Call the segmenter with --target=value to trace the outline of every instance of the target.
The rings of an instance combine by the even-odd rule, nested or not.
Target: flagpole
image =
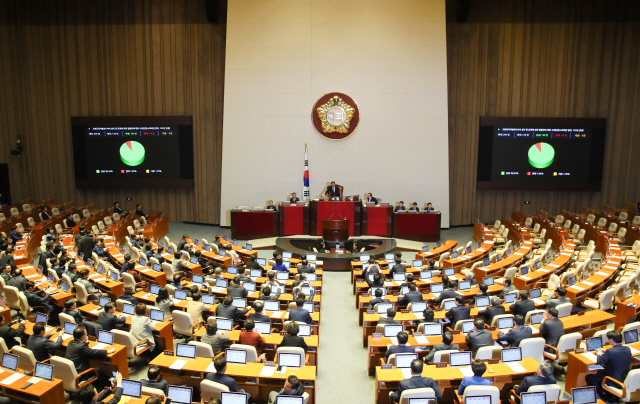
[[[308,150],[307,143],[305,143],[305,154],[304,161],[303,184],[303,200],[307,202],[310,198],[309,175],[308,154]]]

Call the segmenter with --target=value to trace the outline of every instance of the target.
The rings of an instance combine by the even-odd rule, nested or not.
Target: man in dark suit
[[[513,313],[515,315],[519,314],[525,317],[528,312],[536,309],[535,304],[529,297],[528,291],[524,290],[519,291],[520,300],[510,305],[510,309]]]
[[[402,322],[398,320],[395,320],[395,315],[396,317],[397,312],[395,308],[391,307],[391,308],[387,309],[387,317],[381,317],[378,321],[378,325],[391,324],[402,324]]]
[[[468,305],[465,304],[465,300],[464,296],[458,295],[455,299],[456,306],[452,308],[447,312],[445,314],[446,317],[450,319],[452,327],[455,327],[456,323],[460,320],[464,320],[471,319],[470,313],[471,309]]]
[[[14,258],[14,253],[13,249],[7,249],[5,253],[6,254],[1,257],[0,258],[0,268],[6,268],[4,267],[8,265],[10,266],[12,271],[15,271],[16,269]]]
[[[227,387],[230,392],[239,392],[244,393],[244,390],[238,388],[237,384],[233,378],[225,374],[227,367],[227,361],[224,356],[220,356],[215,358],[214,362],[214,366],[217,372],[213,373],[208,373],[205,378],[214,382],[219,383]],[[249,399],[251,396],[249,393]]]
[[[550,362],[544,362],[539,365],[537,372],[533,375],[524,377],[523,382],[519,385],[514,385],[514,390],[517,395],[520,395],[521,393],[528,392],[531,387],[539,385],[552,385],[556,384],[556,380],[553,375],[554,372],[553,367]]]
[[[408,333],[404,331],[400,331],[397,335],[398,346],[390,345],[388,347],[385,356],[385,361],[388,362],[390,355],[394,354],[407,353],[415,353],[416,348],[409,345],[407,345],[408,339]]]
[[[506,294],[517,290],[515,286],[511,284],[513,283],[512,282],[510,278],[506,278],[504,281],[504,288],[501,292],[500,294],[500,298],[504,299],[504,295]]]
[[[412,284],[411,283],[408,287],[410,291],[403,296],[401,296],[398,300],[398,304],[402,305],[407,304],[413,302],[418,302],[423,301],[423,297],[421,292],[416,290],[417,289],[416,285]]]
[[[234,320],[237,320],[238,317],[247,313],[250,309],[250,307],[240,310],[236,307],[232,305],[233,300],[232,296],[227,295],[224,299],[222,304],[217,305],[215,314],[217,317],[221,317]]]
[[[481,347],[485,346],[489,346],[493,344],[493,340],[492,333],[485,329],[485,323],[483,319],[477,318],[474,321],[474,326],[471,332],[467,333],[466,340],[467,344],[472,351],[472,357],[475,357],[477,350]]]
[[[177,246],[177,251],[190,251],[191,246],[188,242],[189,236],[185,233],[179,240]]]
[[[371,300],[370,301],[368,306],[368,310],[373,310],[375,305],[375,304],[382,303],[389,303],[390,301],[391,300],[382,297],[382,290],[380,289],[376,289],[374,293],[375,297]]]
[[[111,388],[103,390],[99,395],[96,389],[91,383],[81,388],[77,395],[81,404],[118,404],[120,401],[123,393],[122,382],[122,373],[117,372],[115,381],[111,383]],[[108,401],[103,401],[111,394],[115,396]]]
[[[497,338],[499,342],[508,342],[510,347],[519,347],[520,342],[525,339],[532,338],[532,328],[528,325],[525,324],[525,318],[521,315],[516,315],[514,318],[515,327],[511,329],[505,334],[500,331]]]
[[[425,358],[425,362],[432,363],[436,352],[440,351],[449,350],[455,350],[459,351],[459,346],[456,344],[452,344],[453,340],[453,336],[451,332],[447,331],[443,335],[443,343],[434,345],[432,349],[429,353]]]
[[[88,233],[88,234],[81,238],[78,242],[77,249],[78,247],[78,252],[83,254],[83,259],[86,263],[86,261],[91,258],[93,249],[95,245],[95,237],[92,233]]]
[[[44,205],[41,207],[41,211],[42,210],[40,214],[43,221],[48,220],[52,217],[49,215],[48,208],[48,207]]]
[[[74,318],[76,324],[81,325],[84,323],[85,319],[80,312],[76,310],[78,301],[75,297],[65,301],[64,303],[64,307],[63,313],[70,316]]]
[[[301,262],[301,266],[302,267],[298,268],[298,273],[315,273],[315,268],[309,265],[308,261],[304,258],[303,258]]]
[[[72,228],[76,226],[78,224],[74,221],[73,216],[73,214],[69,214],[67,219],[65,219],[65,224],[67,228]]]
[[[251,255],[249,260],[246,264],[246,268],[251,269],[259,269],[264,270],[264,269],[257,261],[257,255]]]
[[[399,258],[395,258],[393,267],[390,270],[390,276],[393,276],[394,273],[406,273],[406,267],[403,263],[402,265],[402,260]]]
[[[433,379],[428,377],[422,377],[423,367],[423,363],[421,359],[416,359],[411,362],[411,370],[412,376],[411,378],[400,381],[398,390],[395,392],[390,392],[389,396],[392,402],[399,402],[402,392],[408,390],[422,388],[432,388],[436,396],[436,400],[440,400],[442,398],[442,394]]]
[[[264,314],[263,315],[264,303],[262,302],[258,301],[253,304],[254,313],[248,314],[248,318],[252,319],[255,322],[271,322],[270,317]]]
[[[485,309],[478,312],[478,315],[484,317],[487,324],[492,324],[493,319],[496,315],[500,315],[505,314],[506,310],[505,307],[500,304],[500,298],[496,296],[490,298],[491,305]]]
[[[57,305],[50,301],[49,300],[50,295],[43,290],[36,290],[35,283],[31,281],[26,281],[26,289],[24,293],[27,299],[27,301],[30,307],[36,307],[41,306],[45,307],[47,311],[50,315],[56,311],[57,311]]]
[[[420,211],[418,206],[417,203],[418,202],[413,202],[411,208],[410,206],[409,211],[413,211],[418,212]]]
[[[143,212],[141,206],[141,204],[137,204],[136,207],[136,211],[135,209],[134,215],[138,216],[143,217],[146,219],[146,215]]]
[[[585,378],[587,385],[595,386],[599,396],[607,402],[618,402],[617,398],[611,395],[602,388],[602,382],[605,377],[609,377],[621,383],[624,383],[624,378],[629,370],[632,356],[631,350],[628,346],[622,345],[622,333],[612,330],[606,334],[612,347],[606,350],[598,349],[597,360],[597,364],[605,368],[596,374],[588,374]],[[605,383],[618,388],[618,384]]]
[[[65,358],[73,362],[78,374],[82,373],[91,367],[90,362],[90,358],[99,358],[104,359],[110,354],[115,353],[116,349],[111,347],[109,350],[98,350],[89,348],[88,338],[86,330],[84,326],[77,326],[73,332],[73,340],[68,343]],[[100,386],[100,390],[110,384],[109,379],[101,368],[96,368],[98,379],[95,383]]]
[[[122,215],[126,216],[126,215],[125,211],[120,208],[119,203],[117,200],[115,203],[114,201],[114,213],[119,213],[117,214]]]
[[[12,227],[9,233],[8,232],[8,237],[11,238],[12,242],[13,246],[14,245],[20,240],[22,240],[23,236],[17,229],[17,226],[12,226]]]
[[[289,315],[288,320],[290,321],[303,322],[301,323],[312,324],[312,318],[310,314],[307,310],[303,308],[305,300],[301,298],[297,298],[295,303],[297,308],[289,310]]]
[[[2,273],[0,273],[0,275],[3,279],[6,285],[13,278],[12,274],[11,276],[12,268],[10,264],[6,264],[2,266],[0,266],[0,269],[2,269]]]
[[[565,296],[567,292],[565,288],[560,285],[554,292],[554,293],[549,295],[545,300],[546,305],[547,309],[553,308],[561,304],[567,303],[571,303],[570,299]]]
[[[4,317],[0,315],[0,332],[0,336],[4,341],[6,345],[9,350],[13,347],[21,343],[15,338],[20,338],[23,334],[25,329],[24,320],[20,320],[18,328],[16,329],[11,328],[12,322],[5,322]]]
[[[267,205],[266,209],[270,209],[274,211],[277,211],[277,209],[275,205],[274,205],[272,200],[270,200],[268,205]]]
[[[260,289],[258,300],[267,300],[276,301],[279,299],[281,292],[280,288],[276,285],[274,285],[276,292],[275,294],[272,294],[272,287],[270,286],[263,286]]]
[[[248,293],[248,292],[245,288],[240,285],[240,278],[238,275],[234,276],[230,285],[228,285],[227,290],[227,294],[232,297],[241,298],[247,297]]]
[[[290,199],[290,203],[296,203],[300,201],[299,197],[298,199],[296,192],[292,193],[292,195]]]
[[[325,195],[330,197],[331,198],[339,198],[341,197],[341,193],[339,188],[333,180],[327,188],[325,192]]]
[[[407,210],[406,209],[404,206],[404,202],[402,201],[400,201],[398,206],[395,207],[394,212],[403,211]]]
[[[561,336],[565,334],[563,322],[558,317],[558,312],[556,308],[548,309],[544,316],[543,321],[539,328],[541,335],[545,338],[546,344],[556,347]],[[554,362],[552,362],[555,372],[557,380],[565,380],[566,378],[563,368]],[[555,353],[549,348],[545,348],[546,352]]]
[[[45,335],[46,324],[43,322],[34,324],[33,329],[33,334],[27,339],[27,348],[33,352],[36,361],[41,362],[50,358],[49,350],[60,349],[62,345],[62,334],[60,334],[55,342],[51,342],[49,339],[53,334],[53,333]]]
[[[218,247],[219,251],[223,251],[224,250],[224,246],[221,242],[222,237],[220,235],[216,235],[214,239],[214,244]],[[224,255],[224,252],[221,254]]]
[[[115,315],[115,305],[113,302],[109,302],[104,306],[104,310],[99,315],[97,321],[101,326],[104,331],[110,331],[114,329],[118,326],[123,325],[126,321],[126,317],[119,315]]]
[[[246,269],[244,266],[240,266],[239,268],[238,266],[238,272],[237,277],[239,282],[245,283],[248,282],[253,282],[253,281],[250,276],[246,275]],[[236,278],[235,276],[234,279]]]
[[[368,193],[368,197],[366,202],[369,203],[373,203],[377,205],[378,203],[377,199],[376,198],[372,196],[372,193]]]
[[[459,295],[456,293],[457,286],[457,282],[453,281],[449,281],[448,284],[445,281],[444,289],[436,299],[433,299],[433,301],[436,305],[440,305],[441,302],[445,299],[455,298],[455,297]],[[444,277],[443,280],[447,280],[449,278]]]
[[[424,210],[428,212],[434,212],[434,210],[433,206],[431,202],[429,202],[428,201],[427,206]]]
[[[16,268],[18,269],[15,269],[13,278],[7,283],[7,286],[12,286],[17,288],[19,292],[24,292],[26,289],[27,279],[23,276],[21,268]]]
[[[154,258],[161,264],[165,262],[164,256],[163,258],[162,256],[163,251],[164,253],[164,248],[163,246],[159,246],[155,254],[153,254],[153,258]]]
[[[141,379],[141,384],[146,387],[158,389],[162,391],[167,394],[169,384],[166,379],[162,379],[160,366],[155,365],[151,365],[149,368],[147,373],[148,379]]]
[[[369,275],[373,275],[377,273],[381,273],[381,271],[375,260],[371,257],[368,262],[368,266],[362,273],[364,279],[368,279]]]

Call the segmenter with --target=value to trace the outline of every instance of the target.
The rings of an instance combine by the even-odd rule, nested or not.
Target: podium
[[[341,242],[349,240],[349,220],[332,220],[324,219],[322,222],[323,239],[326,241],[335,242]]]

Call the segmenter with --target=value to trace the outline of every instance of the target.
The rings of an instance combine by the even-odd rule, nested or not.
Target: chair
[[[257,351],[255,347],[250,345],[238,344],[234,344],[229,348],[239,350],[243,350],[247,352],[247,362],[257,362],[258,358]]]
[[[635,369],[630,371],[622,383],[608,376],[603,379],[602,384],[603,389],[619,398],[625,402],[636,401],[640,401],[640,393],[638,390],[640,386],[640,369]],[[606,384],[608,381],[616,385],[616,387]]]
[[[588,214],[586,219],[587,223],[591,223],[592,224],[595,220],[595,215],[593,214]]]
[[[62,380],[63,384],[64,390],[74,393],[79,391],[83,387],[97,380],[98,376],[97,372],[93,367],[79,374],[77,372],[75,366],[71,360],[57,356],[53,356],[50,360],[50,364],[53,365],[53,378]],[[80,380],[81,376],[91,373],[93,371],[93,376],[81,383]]]
[[[133,275],[127,272],[123,272],[122,275],[122,279],[125,285],[125,286],[130,285],[135,289],[133,290],[142,290],[140,287],[141,283],[136,283],[135,279]]]
[[[188,337],[188,338],[192,338],[199,324],[202,324],[203,322],[194,323],[191,315],[183,311],[179,310],[173,310],[172,313],[173,320],[174,322],[173,331]]]
[[[535,310],[528,311],[525,317],[525,323],[530,324],[530,319],[531,315],[537,314],[540,313],[545,313],[545,310],[539,309]]]
[[[558,311],[558,318],[560,318],[565,317],[570,315],[573,308],[573,304],[571,303],[565,303],[555,306]]]
[[[621,332],[623,332],[631,330],[637,330],[639,334],[640,332],[640,322],[634,322],[624,325]]]
[[[221,398],[221,392],[229,392],[229,388],[225,385],[205,379],[201,381],[200,387],[202,398],[202,403],[207,403],[211,398],[215,397],[219,399]]]
[[[17,367],[26,371],[33,372],[35,369],[36,364],[36,360],[31,350],[23,346],[16,345],[12,348],[11,353],[18,356],[18,363]],[[48,363],[48,360],[44,361]]]
[[[455,298],[446,298],[448,299],[443,299],[440,304],[440,308],[444,308],[445,304],[445,302],[450,302],[455,301]]]
[[[558,226],[562,225],[564,221],[564,216],[560,215],[557,215],[555,218],[555,224]]]
[[[443,264],[444,260],[449,259],[451,254],[448,252],[446,252],[441,254],[439,261],[435,263],[435,267],[438,268],[443,268]]]
[[[604,228],[606,226],[607,220],[607,219],[603,217],[598,220],[597,225],[598,228]]]
[[[533,222],[533,219],[531,217],[527,217],[525,220],[524,227],[525,229],[530,230],[531,230],[531,226]]]
[[[71,316],[67,314],[60,312],[62,313],[58,313],[59,321],[62,326],[65,323],[63,322],[68,322],[73,324],[77,324],[76,323],[75,319]]]
[[[297,347],[278,347],[276,351],[276,359],[279,353],[283,353],[300,354],[305,361],[304,365],[308,366],[309,364],[309,358],[308,354],[306,354],[303,348]]]
[[[537,245],[541,244],[545,242],[546,230],[547,229],[542,229],[538,237],[534,237],[533,240],[533,244],[536,245]]]
[[[106,216],[103,218],[105,226],[111,227],[113,225],[113,221],[111,217],[110,216]]]
[[[573,242],[576,244],[582,244],[584,243],[584,239],[586,232],[586,230],[584,229],[580,229],[578,232],[577,237],[573,239]]]
[[[52,208],[52,214],[54,217],[59,216],[60,216],[60,212],[59,208]]]
[[[76,297],[80,302],[84,304],[88,304],[88,298],[89,294],[86,289],[86,287],[82,284],[76,281],[73,285],[75,286],[76,293]]]
[[[484,346],[479,348],[476,352],[475,359],[478,360],[501,359],[501,355],[502,347],[500,346]]]
[[[561,392],[561,388],[556,384],[551,384],[547,385],[538,385],[530,387],[527,392],[546,392],[546,403],[554,402],[554,403],[558,401],[560,397]],[[514,390],[511,390],[509,402],[512,404],[520,403],[520,396],[516,394]]]
[[[4,289],[6,299],[5,304],[10,308],[15,310],[19,312],[21,311],[20,302],[19,292],[17,288],[12,286],[5,286]]]
[[[628,220],[628,216],[627,212],[620,212],[618,216],[618,220],[621,222],[627,221]]]
[[[544,351],[544,356],[558,363],[567,363],[568,361],[569,353],[574,351],[579,345],[582,338],[581,334],[577,332],[572,333],[561,336],[556,347],[550,346],[552,345],[545,344],[546,347],[551,349],[554,353]]]
[[[12,207],[10,210],[11,217],[12,216],[19,216],[20,214],[19,210],[15,207]]]
[[[445,362],[449,363],[449,354],[459,352],[458,350],[441,350],[443,351],[439,351],[435,352],[432,363]]]
[[[617,236],[616,234],[613,238],[613,240],[622,243],[625,241],[625,237],[627,232],[627,228],[625,227],[621,227],[618,231]]]
[[[188,344],[196,346],[196,357],[214,358],[214,353],[212,348],[210,344],[204,343],[197,341],[189,341]]]
[[[408,404],[410,399],[435,399],[435,393],[433,389],[429,388],[420,388],[418,389],[411,389],[403,391],[400,397],[399,404]]]
[[[523,359],[524,357],[530,357],[541,363],[544,361],[544,353],[545,339],[541,337],[534,337],[521,340],[519,346],[521,349]]]
[[[512,314],[503,314],[501,315],[497,315],[493,317],[491,325],[492,327],[498,325],[498,320],[502,318],[514,318],[514,315]]]
[[[142,340],[136,342],[133,336],[128,332],[123,331],[116,329],[112,329],[113,337],[113,343],[125,346],[127,350],[127,357],[131,366],[137,357],[139,362],[146,362],[146,360],[140,355],[147,351],[151,348],[151,342],[146,338]]]
[[[9,353],[9,351],[3,338],[0,338],[0,365],[1,363],[1,358],[3,357],[4,353]]]
[[[504,279],[511,279],[512,283],[518,269],[517,267],[511,267],[506,270],[504,275]]]
[[[468,386],[465,390],[462,397],[458,393],[456,388],[455,392],[454,403],[459,404],[464,404],[466,397],[481,396],[492,396],[490,401],[492,404],[496,404],[500,403],[500,391],[497,387],[493,386]]]
[[[596,299],[587,298],[582,302],[582,306],[593,309],[597,309],[607,311],[611,309],[614,296],[615,288],[610,288],[600,292],[596,297]]]

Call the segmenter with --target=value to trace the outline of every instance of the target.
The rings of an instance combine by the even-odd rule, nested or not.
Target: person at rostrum
[[[437,385],[433,379],[429,377],[422,377],[423,367],[424,365],[421,359],[414,359],[411,363],[411,378],[400,381],[398,390],[395,392],[390,392],[389,396],[392,402],[399,402],[403,392],[407,390],[422,388],[432,388],[438,401],[442,398],[442,394],[438,388]]]
[[[453,340],[453,334],[447,330],[442,336],[443,342],[442,344],[436,344],[425,358],[425,362],[432,363],[434,359],[436,352],[441,351],[450,350],[454,350],[459,351],[459,344],[452,344]]]
[[[294,192],[290,195],[292,195],[290,199],[290,203],[296,203],[300,201],[300,199],[298,198],[296,193]]]
[[[49,340],[53,334],[53,333],[45,335],[46,324],[43,322],[38,322],[33,327],[33,334],[27,339],[27,348],[33,352],[36,361],[41,362],[50,358],[49,350],[61,349],[62,344],[62,333],[60,333],[55,343]]]
[[[341,193],[339,188],[333,180],[327,188],[325,192],[325,195],[330,197],[331,198],[339,198],[341,197]]]
[[[287,332],[289,335],[283,337],[280,347],[298,347],[303,348],[306,352],[308,347],[303,337],[298,336],[299,330],[299,324],[295,321],[290,321],[287,325]]]
[[[274,211],[274,212],[277,211],[277,207],[274,205],[273,200],[269,200],[269,202],[266,208],[266,209],[270,209]]]
[[[115,353],[116,349],[114,347],[107,350],[98,350],[89,348],[88,336],[84,326],[77,326],[73,332],[73,339],[67,346],[65,358],[70,360],[73,362],[77,372],[79,374],[91,368],[90,362],[90,358],[105,358],[110,354]],[[110,384],[109,379],[101,368],[93,368],[96,370],[98,378],[96,382],[100,390]],[[90,372],[87,376],[91,376]]]
[[[115,380],[111,382],[111,388],[103,390],[99,395],[96,389],[91,383],[81,388],[77,394],[81,404],[116,404],[120,402],[123,393],[122,382],[122,373],[117,372]],[[104,401],[110,394],[114,394],[114,397],[108,401]]]
[[[471,369],[474,375],[475,376],[465,376],[462,381],[458,390],[458,394],[463,395],[466,387],[477,385],[482,386],[491,386],[491,380],[483,378],[482,375],[486,372],[487,368],[485,363],[480,360],[473,360],[471,365]]]
[[[528,338],[532,338],[533,332],[530,326],[525,324],[525,320],[524,316],[520,315],[514,316],[514,321],[515,327],[511,329],[505,334],[499,331],[497,340],[500,342],[508,342],[510,347],[518,347],[521,341]]]
[[[268,404],[275,404],[277,396],[281,395],[288,396],[302,396],[304,392],[304,386],[303,384],[294,373],[291,373],[285,381],[284,386],[279,392],[273,391],[269,393],[269,397]]]
[[[222,331],[218,334],[217,330],[216,319],[212,316],[207,319],[206,332],[202,334],[201,342],[211,345],[214,355],[214,356],[219,354],[224,351],[225,344],[229,342],[229,335]]]
[[[395,207],[394,212],[403,211],[407,210],[406,209],[403,201],[400,201],[398,206]]]
[[[471,319],[471,310],[470,306],[466,305],[464,296],[458,295],[455,299],[456,306],[451,308],[448,312],[445,313],[445,316],[450,319],[452,325],[454,328],[458,321],[463,320]]]
[[[367,203],[373,203],[377,205],[378,204],[378,200],[374,197],[373,198],[372,193],[368,193],[367,196]]]
[[[552,385],[556,384],[556,380],[554,376],[553,366],[547,361],[540,364],[535,374],[525,377],[520,385],[514,385],[514,392],[519,396],[521,393],[528,392],[531,387],[539,385]],[[517,404],[520,400],[515,397]]]
[[[245,393],[245,391],[238,388],[236,381],[231,377],[225,374],[227,367],[227,361],[224,356],[220,356],[214,359],[214,366],[217,372],[213,373],[209,373],[206,375],[206,379],[214,382],[219,383],[225,386],[229,389],[229,392],[238,392]],[[251,398],[251,394],[247,392],[249,400]]]
[[[489,346],[493,344],[493,340],[492,333],[485,329],[485,323],[483,319],[477,318],[474,321],[474,326],[471,332],[467,333],[466,340],[467,344],[472,351],[472,357],[475,357],[477,350],[481,347],[485,346]]]
[[[599,396],[607,402],[618,402],[617,398],[604,390],[602,387],[602,382],[605,377],[609,377],[623,384],[624,380],[623,375],[630,369],[632,354],[630,348],[622,344],[623,340],[621,333],[612,329],[606,334],[612,347],[605,351],[602,349],[598,349],[597,354],[597,364],[603,367],[604,369],[595,374],[589,374],[584,377],[588,385],[595,386]],[[618,384],[613,384],[609,382],[605,382],[605,384],[619,388]]]
[[[415,353],[415,347],[407,345],[408,339],[408,332],[402,331],[397,334],[398,345],[394,345],[390,344],[387,345],[387,350],[385,356],[385,361],[388,363],[390,355],[404,353]]]
[[[487,324],[492,324],[494,316],[505,314],[506,310],[501,304],[500,298],[495,296],[490,298],[491,306],[479,311],[478,316],[484,317]]]

